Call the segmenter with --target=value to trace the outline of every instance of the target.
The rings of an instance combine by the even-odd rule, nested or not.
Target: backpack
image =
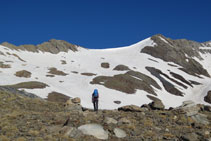
[[[99,90],[95,89],[93,94],[94,98],[98,98],[98,91]]]

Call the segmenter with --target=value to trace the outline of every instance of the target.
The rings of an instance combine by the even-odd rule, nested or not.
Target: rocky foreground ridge
[[[90,109],[86,109],[81,106],[79,98],[72,99],[62,98],[61,94],[58,98],[56,97],[45,100],[34,96],[28,93],[21,92],[12,88],[2,88],[0,90],[0,141],[6,141],[12,140],[23,141],[27,140],[38,141],[46,140],[53,141],[82,141],[109,140],[114,141],[119,140],[132,141],[149,140],[147,141],[156,140],[170,140],[175,141],[179,140],[184,141],[211,141],[211,107],[204,105],[195,105],[193,102],[189,101],[184,102],[180,107],[165,109],[161,101],[156,99],[151,103],[147,105],[142,105],[141,107],[130,105],[118,108],[118,110],[99,110],[97,113]]]

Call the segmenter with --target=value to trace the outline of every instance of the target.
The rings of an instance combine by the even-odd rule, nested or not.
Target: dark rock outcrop
[[[69,74],[62,72],[64,71],[57,70],[57,68],[51,67],[53,68],[49,68],[49,72],[47,72],[54,75],[58,75],[65,76]]]
[[[173,62],[183,67],[183,68],[180,69],[187,73],[196,76],[202,75],[210,77],[208,76],[210,76],[200,63],[193,59],[192,58],[192,57],[196,57],[200,59],[202,59],[199,53],[199,48],[201,45],[202,44],[193,41],[189,41],[184,39],[178,40],[172,40],[161,35],[156,35],[151,37],[151,39],[157,44],[155,45],[157,46],[153,47],[148,46],[142,49],[141,52],[144,53],[151,55],[154,57],[159,58],[165,61],[169,62]],[[184,60],[189,60],[187,61]]]
[[[90,73],[81,73],[81,75],[90,76],[96,76],[98,74]]]
[[[0,68],[4,68],[3,69],[7,68],[11,68],[11,65],[7,64],[4,64],[4,62],[0,62]]]
[[[110,67],[110,64],[106,62],[102,62],[104,63],[101,63],[101,67],[103,68],[107,68],[106,69]]]
[[[130,70],[129,67],[128,67],[124,65],[120,65],[116,66],[113,70],[122,71],[126,71]]]
[[[187,88],[186,86],[179,82],[173,79],[172,79],[167,75],[163,73],[159,70],[155,68],[151,67],[146,67],[146,68],[150,73],[156,77],[161,81],[163,85],[166,90],[167,91],[172,94],[179,96],[183,96],[183,93],[181,91],[174,87],[175,86],[164,78],[166,78],[172,81],[185,88]]]
[[[144,90],[148,92],[149,93],[156,95],[156,94],[152,86],[153,86],[158,89],[161,89],[159,85],[150,77],[146,75],[139,72],[131,71],[128,72],[124,74],[114,75],[113,77],[103,76],[98,76],[93,79],[90,83],[92,84],[96,84],[103,85],[108,88],[113,89],[130,94],[132,94],[136,92],[136,89]]]
[[[205,101],[211,104],[211,91],[208,91],[207,95],[204,97],[204,101]]]

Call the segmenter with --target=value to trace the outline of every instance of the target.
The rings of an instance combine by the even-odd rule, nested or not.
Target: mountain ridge
[[[57,92],[72,97],[81,97],[83,107],[91,108],[92,104],[89,100],[93,89],[98,88],[101,93],[100,106],[101,109],[115,109],[121,106],[132,104],[139,106],[151,102],[150,96],[160,99],[166,107],[175,107],[182,104],[184,100],[192,100],[197,103],[206,104],[210,105],[208,93],[211,89],[211,82],[210,78],[211,72],[210,68],[211,50],[205,44],[187,40],[173,40],[164,36],[159,34],[141,41],[130,46],[108,49],[86,49],[79,46],[73,46],[72,50],[70,45],[63,41],[51,40],[40,45],[30,47],[30,51],[23,48],[22,50],[10,49],[4,46],[0,47],[1,58],[0,65],[0,77],[5,80],[0,83],[0,85],[14,85],[22,82],[37,81],[47,84],[49,87],[41,89],[23,89],[26,91],[37,95],[45,99],[51,92]],[[119,101],[117,105],[114,101]],[[17,72],[21,75],[16,76]],[[205,101],[203,99],[207,96]]]

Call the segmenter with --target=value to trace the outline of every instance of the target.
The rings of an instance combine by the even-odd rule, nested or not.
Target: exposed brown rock
[[[0,68],[11,68],[11,65],[7,64],[4,64],[4,62],[0,62]]]
[[[68,63],[64,60],[61,60],[62,65],[63,64],[67,64]]]
[[[164,78],[165,77],[170,80],[174,82],[178,82],[176,83],[182,86],[184,85],[182,84],[181,83],[176,81],[177,80],[169,79],[169,77],[165,74],[163,73],[159,70],[155,68],[151,67],[146,67],[146,68],[150,73],[156,77],[161,81],[163,85],[166,90],[167,91],[172,94],[179,96],[183,96],[183,93],[181,91],[174,87],[175,86]]]
[[[47,72],[54,75],[58,75],[65,76],[69,74],[62,72],[64,71],[57,70],[57,68],[51,67],[53,68],[49,68],[49,72]]]
[[[11,54],[16,57],[21,61],[24,62],[27,62],[24,60],[16,54]]]
[[[105,62],[103,62],[102,64],[101,62],[101,67],[103,68],[107,68],[106,69],[110,67],[109,63]]]
[[[153,79],[146,75],[139,72],[131,71],[128,72],[124,74],[115,75],[112,77],[103,76],[99,76],[93,79],[90,83],[92,84],[96,84],[103,85],[108,88],[113,89],[130,94],[131,94],[135,93],[137,89],[143,90],[148,92],[149,93],[156,95],[153,88],[150,86],[152,85],[157,88],[160,89],[161,89],[159,85]]]
[[[121,71],[125,71],[130,70],[129,67],[128,67],[124,65],[120,65],[116,66],[113,70]]]
[[[97,74],[91,73],[81,73],[81,75],[90,76],[95,76]]]
[[[210,77],[209,76],[209,75],[207,71],[206,71],[200,63],[193,59],[192,58],[192,57],[196,57],[200,59],[202,59],[199,53],[199,48],[201,45],[202,44],[193,41],[189,41],[184,39],[178,40],[173,40],[163,37],[165,36],[160,35],[156,35],[151,37],[151,39],[157,44],[156,47],[152,47],[148,46],[142,49],[141,51],[142,53],[146,53],[153,56],[154,57],[159,58],[165,61],[169,62],[173,62],[183,67],[181,70],[189,74],[196,76],[202,75]],[[161,38],[165,39],[166,41],[165,43]],[[190,61],[185,61],[187,59]],[[186,56],[188,55],[189,57]]]
[[[31,77],[31,72],[24,70],[22,70],[17,72],[14,74],[18,77],[22,77],[29,78]]]
[[[66,101],[70,99],[70,97],[65,95],[64,94],[53,91],[54,92],[49,93],[47,99],[49,101],[54,102],[58,102],[63,103],[68,102]]]

